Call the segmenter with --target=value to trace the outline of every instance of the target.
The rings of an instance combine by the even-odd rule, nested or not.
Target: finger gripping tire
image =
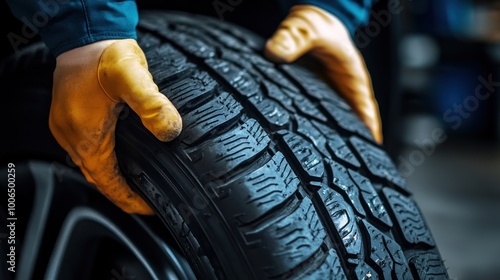
[[[308,71],[296,65],[274,65],[262,56],[264,41],[250,32],[232,24],[201,16],[156,11],[142,13],[138,29],[139,43],[147,56],[150,70],[161,91],[173,102],[183,117],[183,133],[171,143],[161,143],[141,125],[139,118],[127,108],[123,111],[117,130],[117,152],[122,170],[131,183],[151,203],[174,237],[200,279],[447,279],[447,272],[428,227],[405,182],[382,147],[376,144],[369,132],[345,102],[323,82]]]

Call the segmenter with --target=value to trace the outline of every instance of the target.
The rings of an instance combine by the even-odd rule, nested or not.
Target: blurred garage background
[[[411,187],[439,247],[452,279],[500,279],[500,109],[500,0],[381,0],[375,5],[368,25],[358,30],[354,40],[364,55],[371,73],[382,116],[384,128],[385,146]],[[2,35],[17,29],[9,25],[1,25]],[[2,36],[2,48],[12,48],[6,36]],[[243,9],[251,2],[245,0],[239,9]]]
[[[358,30],[355,40],[366,57],[380,105],[384,125],[385,143],[390,153],[411,187],[433,233],[450,273],[451,279],[500,279],[500,116],[500,67],[500,0],[420,0],[380,1],[374,8],[370,22],[367,26]]]

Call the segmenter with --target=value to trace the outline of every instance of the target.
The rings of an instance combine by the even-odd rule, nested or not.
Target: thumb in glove
[[[178,135],[182,128],[181,117],[171,102],[159,91],[148,70],[145,56],[135,40],[131,39],[102,41],[71,50],[58,56],[53,78],[53,89],[49,120],[49,127],[56,140],[69,154],[89,182],[93,183],[101,193],[125,212],[149,215],[154,213],[144,200],[129,187],[119,169],[115,152],[115,128],[121,108],[126,103],[138,114],[146,128],[161,141],[170,141]]]
[[[319,8],[309,5],[295,5],[290,11],[288,15],[281,23],[277,30],[267,42],[265,48],[265,54],[269,59],[279,63],[289,63],[294,61],[305,54],[309,53],[320,61],[323,67],[324,75],[331,86],[350,104],[354,111],[366,125],[377,142],[382,143],[382,135],[380,115],[377,103],[375,99],[370,76],[360,52],[353,43],[345,25],[337,18],[331,14]]]

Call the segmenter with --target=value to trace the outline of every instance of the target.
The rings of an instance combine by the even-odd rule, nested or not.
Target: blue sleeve
[[[354,35],[356,28],[361,26],[367,24],[369,19],[371,9],[373,5],[377,0],[294,0],[288,2],[293,2],[292,5],[312,5],[320,8],[327,11],[335,16],[345,24],[349,31],[352,37]]]
[[[136,39],[136,28],[138,21],[138,13],[136,4],[134,0],[21,0],[6,0],[14,16],[20,20],[25,26],[38,33],[43,41],[55,56],[69,50],[105,39],[119,39],[132,38]]]

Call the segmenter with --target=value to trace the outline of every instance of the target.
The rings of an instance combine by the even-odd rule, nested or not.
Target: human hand
[[[149,215],[154,213],[144,200],[128,186],[119,169],[115,152],[115,128],[121,108],[126,103],[138,114],[146,128],[162,141],[169,141],[178,136],[182,128],[182,120],[176,109],[166,96],[160,93],[149,72],[145,56],[135,40],[131,39],[101,41],[68,51],[58,56],[53,79],[53,89],[49,120],[50,129],[56,140],[69,154],[72,159],[79,167],[87,180],[95,185],[100,192],[125,212]]]
[[[331,14],[317,7],[309,5],[295,5],[290,11],[287,17],[281,23],[277,30],[267,42],[265,48],[265,54],[269,59],[279,63],[291,63],[308,52],[322,63],[325,76],[330,84],[351,106],[355,112],[367,126],[377,142],[382,143],[382,133],[379,109],[374,94],[370,77],[363,58],[353,42],[345,25],[337,18]]]

